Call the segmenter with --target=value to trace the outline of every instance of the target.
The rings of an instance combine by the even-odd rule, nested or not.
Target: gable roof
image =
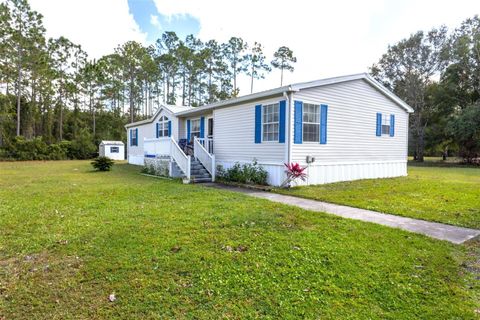
[[[269,97],[291,92],[295,92],[315,87],[323,86],[361,79],[366,81],[383,94],[396,103],[406,111],[413,114],[414,110],[409,105],[377,81],[367,73],[360,73],[351,75],[329,78],[312,81],[293,84],[239,97],[206,105],[177,113],[176,115],[188,115],[194,113],[205,111],[217,108],[224,107],[241,103]]]
[[[384,86],[367,73],[359,73],[361,74],[356,74],[324,79],[314,81],[299,83],[292,85],[292,88],[296,91],[309,88],[327,85],[339,83],[349,81],[362,79],[366,81],[383,94],[395,102],[409,113],[413,113],[414,111],[412,107],[411,107],[405,102],[391,91]]]
[[[162,110],[164,109],[175,115],[184,111],[187,111],[191,109],[197,109],[197,108],[189,106],[166,105],[165,105],[162,104],[157,110],[153,116],[147,119],[131,123],[125,125],[125,128],[151,123],[152,123]]]
[[[158,113],[164,108],[168,110],[176,116],[184,116],[188,115],[225,107],[259,99],[271,97],[315,87],[330,85],[350,81],[363,79],[384,95],[397,104],[407,112],[412,113],[415,111],[409,105],[373,78],[373,77],[366,73],[356,74],[323,79],[307,82],[297,83],[268,90],[230,99],[209,104],[198,107],[163,105],[158,109],[154,116],[149,119],[128,124],[125,126],[126,128],[153,122]]]
[[[110,141],[104,140],[102,141],[101,141],[100,145],[123,145],[125,144],[121,141]]]

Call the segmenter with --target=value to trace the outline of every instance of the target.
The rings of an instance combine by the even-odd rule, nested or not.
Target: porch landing
[[[292,205],[303,209],[332,214],[342,217],[374,223],[425,235],[436,239],[448,241],[455,244],[460,244],[475,237],[480,236],[480,230],[454,226],[445,224],[387,214],[368,210],[339,205],[296,197],[277,194],[269,192],[250,189],[213,183],[206,183],[205,186],[242,193],[247,195],[272,201],[288,205]]]

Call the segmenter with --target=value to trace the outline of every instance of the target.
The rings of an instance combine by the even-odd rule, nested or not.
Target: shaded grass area
[[[480,229],[480,169],[472,168],[445,168],[409,166],[408,171],[408,176],[388,179],[372,179],[293,188],[289,190],[279,189],[274,191],[284,194],[297,196],[377,211],[409,217]]]
[[[425,157],[423,162],[414,161],[412,156],[408,158],[408,163],[410,166],[431,167],[442,167],[446,168],[450,167],[461,168],[475,168],[480,169],[480,166],[475,164],[468,164],[464,162],[462,158],[454,157],[449,157],[445,160],[442,159],[442,157]]]
[[[476,247],[458,246],[390,228],[303,210],[235,193],[138,175],[139,168],[123,164],[115,166],[112,172],[92,173],[87,161],[0,163],[0,318],[12,319],[171,318],[272,318],[374,319],[451,318],[474,318],[478,303],[479,284],[468,266],[474,265]],[[108,296],[115,293],[115,302],[108,302]]]

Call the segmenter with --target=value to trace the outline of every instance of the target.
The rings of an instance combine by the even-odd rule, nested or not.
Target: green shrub
[[[47,150],[47,156],[49,160],[62,160],[67,159],[69,142],[68,144],[61,142],[62,143],[48,145]]]
[[[469,106],[463,109],[454,117],[448,122],[447,130],[454,139],[454,140],[459,146],[459,155],[463,158],[465,163],[475,164],[480,156],[480,102]]]
[[[94,168],[95,169],[99,171],[110,171],[114,163],[114,161],[107,157],[104,157],[102,156],[97,158],[93,161],[91,163]]]
[[[244,164],[236,163],[229,169],[225,169],[221,166],[218,165],[216,175],[218,180],[223,181],[232,182],[236,182],[248,184],[267,185],[267,180],[268,174],[266,170],[258,164],[256,160],[254,160],[253,163],[248,163]]]
[[[21,160],[44,160],[48,159],[48,145],[40,137],[27,140],[23,137],[15,137],[5,150],[6,150],[7,157],[16,159]]]
[[[87,129],[82,129],[74,140],[71,141],[69,148],[68,157],[71,159],[89,159],[94,157],[97,151],[97,147],[93,144],[93,140],[92,136]]]
[[[69,156],[70,152],[70,142],[65,141],[55,144],[48,145],[41,137],[30,139],[26,139],[20,136],[21,137],[16,137],[6,146],[0,150],[0,159],[14,160],[62,160],[70,158]]]

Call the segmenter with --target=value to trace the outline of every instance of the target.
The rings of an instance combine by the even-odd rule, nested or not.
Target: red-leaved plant
[[[302,167],[299,163],[284,163],[286,169],[285,171],[287,175],[287,178],[282,185],[283,186],[289,187],[291,183],[298,179],[301,179],[302,181],[306,181],[307,175],[304,171],[306,170],[306,167]]]

